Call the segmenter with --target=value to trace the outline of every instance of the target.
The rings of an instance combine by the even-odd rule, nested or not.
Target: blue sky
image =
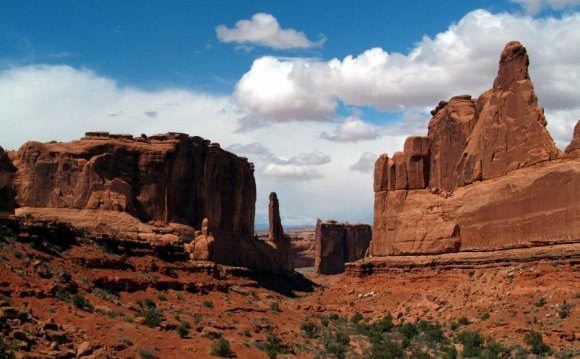
[[[407,52],[422,36],[436,34],[471,10],[481,8],[497,11],[519,9],[517,4],[499,1],[407,1],[401,2],[369,1],[362,3],[350,1],[72,1],[53,2],[39,1],[11,1],[4,4],[0,17],[0,56],[18,64],[46,63],[51,64],[69,64],[76,67],[87,67],[105,76],[114,78],[122,84],[133,85],[148,89],[176,86],[226,94],[231,93],[235,84],[251,65],[255,58],[263,55],[319,57],[325,59],[360,53],[372,47],[381,47],[390,52]],[[259,11],[274,15],[282,25],[302,31],[310,38],[317,39],[321,34],[327,38],[323,46],[305,50],[295,49],[273,51],[268,48],[256,47],[250,52],[235,50],[232,44],[221,43],[217,38],[215,28],[219,25],[233,26],[238,20],[247,19]]]
[[[551,132],[557,144],[564,147],[580,114],[580,17],[578,0],[533,0],[477,1],[358,1],[57,1],[6,1],[0,14],[0,146],[16,150],[25,140],[73,140],[89,130],[107,130],[132,134],[180,131],[209,138],[255,162],[258,187],[257,222],[264,222],[268,192],[278,191],[285,224],[315,223],[316,218],[372,222],[372,164],[378,153],[399,151],[406,136],[425,133],[429,109],[453,95],[467,93],[476,97],[492,84],[502,46],[509,40],[522,40],[531,56],[531,73],[541,105],[545,106]]]

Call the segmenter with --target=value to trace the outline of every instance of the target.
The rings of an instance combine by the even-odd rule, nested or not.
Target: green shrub
[[[205,300],[207,301],[203,301],[202,304],[205,308],[214,308],[214,303],[210,300]]]
[[[186,338],[189,334],[189,332],[191,327],[188,322],[183,322],[176,328],[178,335],[182,338]]]
[[[569,303],[564,302],[559,308],[558,314],[561,319],[567,318],[570,314],[571,309],[572,305]]]
[[[490,314],[486,312],[484,314],[483,312],[480,316],[480,320],[483,321],[484,321],[490,318]]]
[[[311,322],[308,322],[301,324],[300,329],[304,332],[306,337],[309,338],[314,338],[318,336],[319,329],[317,325],[315,323]]]
[[[465,357],[474,357],[478,356],[481,352],[484,341],[483,337],[481,336],[479,332],[473,331],[463,331],[458,336],[458,341],[463,345],[463,349],[462,356]]]
[[[463,325],[469,325],[469,321],[467,317],[463,316],[458,319],[458,324]]]
[[[158,294],[158,299],[161,301],[166,301],[168,300],[166,296],[164,294],[160,294],[159,296]]]
[[[382,340],[378,342],[373,343],[371,351],[370,359],[388,359],[403,358],[405,357],[405,353],[402,347],[398,344],[392,341],[387,339],[388,340]]]
[[[480,353],[478,358],[483,359],[499,359],[509,357],[510,353],[510,350],[504,347],[500,343],[493,341],[487,342],[487,347]]]
[[[142,309],[152,308],[156,308],[156,305],[154,301],[148,298],[143,300],[138,300],[137,303]]]
[[[327,354],[334,355],[338,359],[344,359],[349,348],[350,339],[347,333],[341,332],[337,332],[333,335],[326,339],[325,344],[325,350]]]
[[[418,325],[419,330],[423,332],[425,337],[428,342],[433,343],[438,343],[444,341],[445,337],[444,332],[442,325],[438,323],[432,324],[422,320]]]
[[[406,323],[401,326],[400,330],[403,335],[406,339],[410,339],[416,336],[419,332],[416,325],[412,323]]]
[[[220,337],[211,345],[210,350],[210,355],[225,358],[232,357],[233,355],[232,350],[231,352],[230,344],[225,338],[221,337]]]
[[[389,332],[394,328],[393,319],[391,315],[392,314],[388,314],[385,316],[380,320],[373,325],[376,330],[382,333],[387,332]]]
[[[271,311],[276,313],[281,312],[279,304],[279,302],[272,302],[271,305]]]
[[[524,335],[524,342],[530,346],[530,351],[534,354],[538,355],[550,353],[551,349],[548,345],[543,342],[542,336],[539,332],[531,331]]]
[[[441,351],[442,357],[441,355],[442,359],[457,359],[458,355],[458,353],[456,349],[452,344],[451,346],[442,348],[442,353]]]
[[[413,352],[411,356],[412,359],[431,359],[431,355],[429,353],[421,351],[417,351],[419,352]]]
[[[533,304],[537,307],[543,307],[547,302],[545,298],[546,297],[541,297]]]
[[[149,308],[145,310],[138,313],[137,316],[139,317],[143,317],[144,319],[144,324],[150,327],[157,327],[160,323],[163,318],[162,314],[154,307],[149,307]]]
[[[336,313],[331,313],[333,314],[330,314],[328,318],[333,321],[345,321],[340,315]]]
[[[278,354],[287,354],[288,351],[283,344],[276,334],[272,333],[268,333],[266,338],[266,342],[262,343],[260,347],[268,356],[268,357],[272,359],[276,358]]]
[[[72,298],[73,305],[83,310],[90,311],[94,309],[93,305],[85,298],[80,294],[76,293]]]
[[[354,324],[358,324],[363,318],[362,314],[358,312],[356,313],[355,313],[351,319],[351,322]]]

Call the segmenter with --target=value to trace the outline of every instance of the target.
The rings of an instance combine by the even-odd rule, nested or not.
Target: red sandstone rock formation
[[[191,243],[185,244],[185,250],[189,253],[192,260],[203,261],[214,261],[215,255],[214,248],[214,244],[215,240],[209,231],[208,225],[209,221],[206,217],[202,222],[201,231],[197,233],[195,239]]]
[[[13,175],[16,171],[9,158],[7,154],[1,146],[0,149],[0,212],[4,212],[13,213],[15,205],[14,200],[14,192],[12,186]]]
[[[183,232],[176,237],[172,231],[178,224],[202,229],[200,236],[204,237],[205,251],[193,250],[192,257],[211,257],[215,262],[229,265],[250,266],[262,269],[281,268],[276,252],[262,242],[254,240],[254,220],[256,193],[253,163],[221,149],[219,145],[204,139],[177,133],[135,138],[129,135],[111,135],[106,132],[90,132],[82,140],[65,143],[50,143],[28,142],[22,146],[12,160],[12,164],[17,170],[12,179],[16,205],[23,211],[31,207],[36,215],[58,218],[62,213],[71,222],[82,221],[85,227],[97,231],[105,227],[110,234],[133,235],[138,239],[153,240],[168,238],[184,240]],[[9,170],[4,169],[0,168],[0,197],[5,178],[11,178]],[[121,216],[117,219],[102,221],[111,212],[119,212],[130,216]],[[0,153],[0,166],[5,162]],[[193,235],[187,232],[186,237],[192,239]],[[203,243],[197,241],[197,249]],[[206,218],[207,226],[201,225]],[[152,227],[151,223],[162,223]]]
[[[571,143],[566,147],[565,152],[568,154],[580,154],[580,119],[575,125],[573,137]]]
[[[275,192],[271,192],[269,198],[269,236],[268,243],[278,250],[280,267],[284,270],[291,271],[295,270],[291,254],[290,243],[290,239],[285,236],[281,221],[279,207],[279,201]]]
[[[529,61],[526,50],[519,42],[511,42],[506,45],[501,55],[498,74],[494,82],[493,88],[482,94],[478,99],[469,140],[457,169],[458,185],[465,185],[475,181],[504,176],[510,171],[544,161],[555,159],[560,153],[545,127],[546,121],[542,108],[538,106],[538,102],[528,72]]]
[[[475,101],[468,95],[452,97],[448,102],[440,102],[439,106],[432,112],[433,116],[428,125],[428,136],[430,140],[430,166],[429,187],[450,191],[456,187],[456,182],[457,178],[455,170],[462,157],[463,152],[468,140],[475,111]]]
[[[364,257],[368,248],[371,238],[371,226],[364,224],[345,224],[330,220],[324,223],[319,220],[317,222],[315,238],[315,271],[322,274],[333,274],[342,273],[345,267],[345,263],[355,261]]]
[[[442,102],[433,110],[427,137],[409,137],[405,143],[404,152],[396,152],[391,161],[385,153],[378,158],[375,168],[375,213],[370,253],[376,256],[409,254],[433,254],[469,250],[488,250],[580,240],[580,158],[574,154],[580,152],[580,125],[576,126],[574,139],[566,151],[569,155],[562,157],[547,131],[543,110],[538,104],[527,69],[529,62],[525,48],[519,42],[509,42],[502,52],[499,69],[493,88],[483,94],[475,101],[469,96],[458,96]]]

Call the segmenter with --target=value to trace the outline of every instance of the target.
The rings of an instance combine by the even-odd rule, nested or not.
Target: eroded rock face
[[[185,244],[185,250],[189,253],[191,260],[202,261],[215,261],[214,242],[216,241],[209,231],[208,224],[209,222],[207,218],[203,219],[200,233],[196,233],[195,239],[191,243]]]
[[[315,237],[315,269],[317,273],[326,274],[333,274],[342,273],[345,267],[345,263],[361,259],[365,256],[371,239],[371,226],[364,224],[345,224],[330,220],[324,223],[318,219],[317,223]]]
[[[526,50],[519,42],[509,42],[501,54],[499,70],[492,89],[482,94],[478,99],[469,140],[463,152],[463,157],[457,168],[457,181],[460,186],[477,181],[503,176],[513,170],[556,158],[560,154],[547,130],[543,109],[539,106],[527,69],[529,62]]]
[[[569,155],[563,157],[547,131],[543,110],[538,104],[527,69],[529,61],[525,48],[519,42],[509,42],[502,52],[498,74],[493,86],[476,100],[467,95],[453,97],[448,101],[443,101],[433,110],[427,137],[409,137],[405,143],[404,152],[395,152],[392,162],[386,154],[380,156],[375,167],[375,194],[373,238],[370,248],[371,255],[435,254],[467,250],[488,250],[580,240],[580,160],[574,153],[580,152],[580,129],[577,124],[573,141],[566,150]]]
[[[575,154],[580,155],[580,119],[575,125],[573,137],[571,143],[566,147],[565,152],[568,154]]]
[[[23,145],[11,161],[16,170],[13,179],[14,198],[17,208],[51,209],[42,215],[58,217],[58,210],[119,212],[130,215],[144,225],[149,222],[173,223],[201,229],[192,257],[209,258],[218,263],[262,268],[280,268],[280,263],[270,247],[253,238],[256,194],[253,165],[245,159],[223,150],[216,144],[202,138],[176,133],[135,138],[129,135],[112,135],[105,132],[89,132],[82,140],[65,143],[49,143],[29,142]],[[111,234],[125,234],[123,223],[119,223],[119,229],[109,222],[100,224],[95,222],[86,226],[95,230],[106,227]],[[138,238],[152,231],[137,229],[128,233],[138,233]],[[85,216],[83,222],[90,222],[91,218]],[[3,170],[1,179],[10,171]],[[74,216],[67,215],[70,220],[74,222]]]
[[[252,236],[255,199],[255,183],[251,164],[199,137],[173,133],[135,139],[120,138],[89,133],[82,140],[66,143],[48,143],[28,142],[19,149],[17,159],[13,162],[18,170],[15,177],[16,201],[20,207],[38,207],[111,210],[126,212],[144,222],[155,220],[186,224],[199,228],[203,219],[207,217],[212,232],[229,232],[242,236]]]
[[[0,212],[13,213],[15,208],[14,193],[12,185],[13,178],[16,168],[12,164],[7,154],[2,147],[0,147]]]
[[[470,133],[475,111],[475,101],[468,95],[452,97],[448,102],[439,103],[441,107],[434,110],[434,114],[428,125],[428,137],[430,140],[430,166],[429,187],[452,191],[456,186],[457,177],[455,170],[462,157],[463,151],[467,143]]]

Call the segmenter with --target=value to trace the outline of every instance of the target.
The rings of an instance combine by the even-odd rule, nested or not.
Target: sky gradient
[[[530,72],[541,105],[545,108],[549,131],[560,149],[571,140],[573,127],[580,116],[580,0],[494,0],[425,2],[345,1],[174,1],[169,4],[151,1],[34,1],[5,3],[0,14],[0,146],[15,150],[27,140],[64,141],[80,138],[85,131],[103,130],[137,135],[175,131],[206,137],[255,163],[258,194],[256,223],[266,223],[268,192],[277,191],[284,225],[314,224],[317,218],[371,223],[373,207],[372,168],[379,153],[400,151],[406,136],[426,134],[430,108],[456,94],[470,94],[475,97],[492,86],[501,49],[509,40],[519,40],[526,46],[531,59]]]

